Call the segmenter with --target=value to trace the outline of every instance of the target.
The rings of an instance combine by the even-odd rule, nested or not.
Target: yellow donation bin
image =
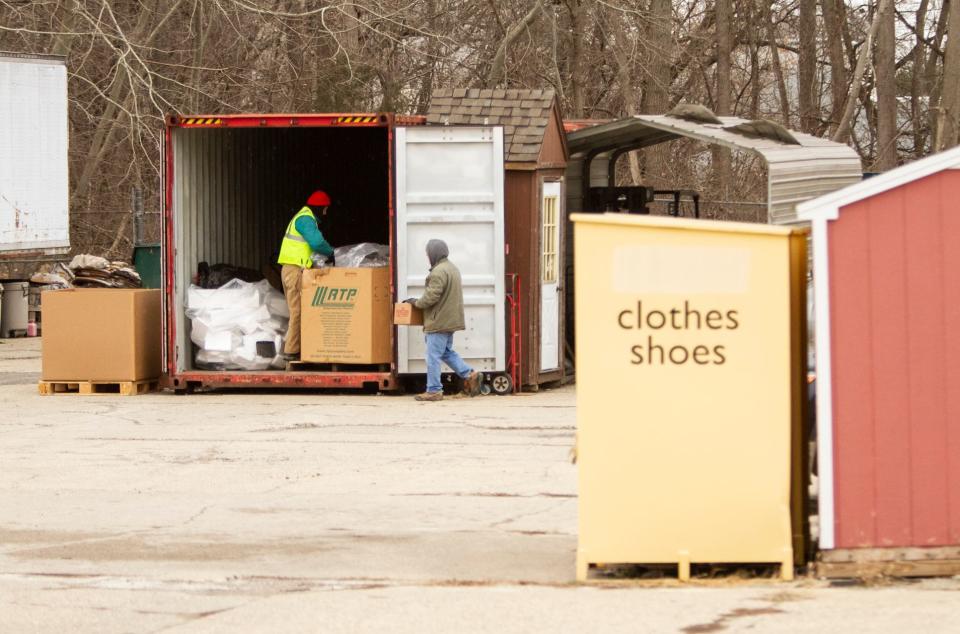
[[[689,579],[691,563],[771,563],[781,565],[782,578],[793,578],[794,552],[803,555],[801,513],[791,513],[791,504],[799,504],[802,478],[791,478],[792,468],[800,472],[805,360],[806,239],[804,230],[752,224],[606,214],[575,214],[575,312],[577,366],[579,506],[578,580],[586,580],[592,564],[677,564],[680,579]]]

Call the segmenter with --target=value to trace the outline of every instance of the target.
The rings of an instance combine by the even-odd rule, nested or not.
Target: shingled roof
[[[554,103],[554,93],[553,89],[537,90],[505,89],[437,89],[433,93],[430,107],[427,114],[428,124],[475,125],[500,125],[504,127],[505,158],[506,162],[537,162]]]

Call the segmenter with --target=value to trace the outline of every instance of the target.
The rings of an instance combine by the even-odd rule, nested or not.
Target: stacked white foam
[[[272,288],[266,280],[254,283],[234,279],[217,289],[205,289],[195,286],[188,288],[186,314],[191,320],[191,339],[199,348],[196,357],[198,367],[221,369],[260,370],[267,369],[281,351],[289,317],[289,310],[283,294]],[[269,351],[271,356],[264,356]]]

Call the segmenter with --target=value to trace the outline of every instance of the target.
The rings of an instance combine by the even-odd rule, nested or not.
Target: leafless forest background
[[[860,153],[867,171],[882,171],[957,142],[960,93],[960,36],[960,0],[588,0],[372,0],[340,1],[278,0],[0,0],[0,50],[65,55],[70,75],[71,207],[74,250],[127,257],[132,245],[131,200],[140,197],[147,211],[159,211],[161,119],[165,113],[426,111],[434,87],[552,87],[559,94],[566,119],[613,118],[636,113],[661,113],[680,101],[704,104],[717,113],[775,120],[788,127],[850,143]],[[756,219],[757,207],[744,202],[763,200],[763,168],[748,157],[735,156],[731,171],[712,170],[710,149],[691,142],[675,142],[654,156],[625,158],[620,169],[625,180],[701,190],[713,215]]]

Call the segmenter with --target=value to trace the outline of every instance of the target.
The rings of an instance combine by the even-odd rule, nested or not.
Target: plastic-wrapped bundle
[[[390,261],[389,246],[372,243],[361,243],[353,245],[345,245],[334,249],[335,266],[343,268],[371,268],[388,266]]]
[[[188,289],[186,315],[191,321],[191,339],[199,348],[196,357],[197,367],[213,369],[263,370],[269,368],[281,351],[289,317],[289,310],[283,295],[271,287],[266,280],[254,283],[233,279],[217,289],[204,289],[194,285]]]

